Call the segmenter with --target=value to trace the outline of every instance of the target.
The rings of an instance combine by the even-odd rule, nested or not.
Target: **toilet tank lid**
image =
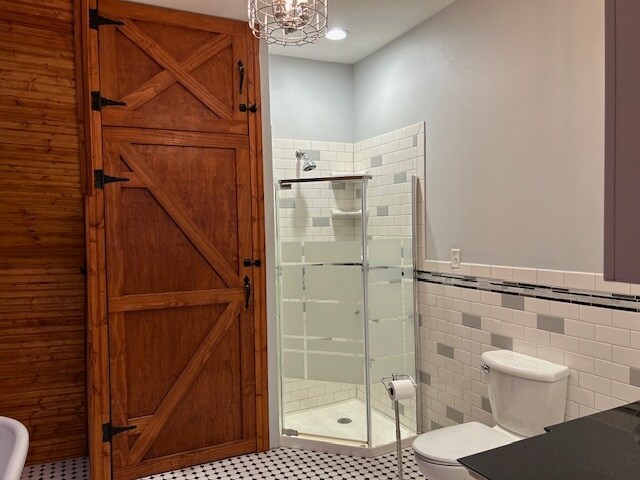
[[[522,378],[546,382],[554,382],[566,378],[570,373],[568,367],[526,355],[521,354],[507,350],[487,351],[481,355],[482,362],[490,368],[511,375]]]

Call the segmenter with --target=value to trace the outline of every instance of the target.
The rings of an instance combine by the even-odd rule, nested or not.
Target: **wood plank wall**
[[[14,417],[25,423],[31,434],[29,464],[86,455],[85,362],[85,278],[82,272],[85,256],[74,40],[74,0],[0,0],[0,415]]]

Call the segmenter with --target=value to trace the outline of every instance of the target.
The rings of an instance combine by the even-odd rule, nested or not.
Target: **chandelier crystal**
[[[248,0],[249,23],[255,37],[266,40],[269,44],[290,45],[301,45],[315,43],[327,34],[327,0]]]

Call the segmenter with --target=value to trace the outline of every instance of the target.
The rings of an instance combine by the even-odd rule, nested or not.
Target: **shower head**
[[[314,161],[310,160],[308,156],[305,152],[301,150],[297,150],[296,153],[296,158],[299,160],[304,160],[303,166],[303,170],[306,171],[310,171],[315,169],[316,165]]]

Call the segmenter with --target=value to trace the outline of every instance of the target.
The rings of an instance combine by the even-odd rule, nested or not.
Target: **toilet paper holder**
[[[394,406],[396,433],[397,470],[398,468],[397,479],[399,480],[403,480],[402,450],[402,442],[400,425],[399,400],[392,400]],[[391,382],[406,379],[410,380],[413,385],[414,389],[417,388],[417,384],[411,376],[406,374],[397,374],[395,373],[390,376],[381,378],[381,381],[390,397],[391,399]]]
[[[395,374],[395,373],[390,376],[384,377],[381,380],[381,382],[384,386],[386,391],[389,392],[390,387],[390,383],[393,381],[404,379],[409,379],[412,383],[415,389],[417,385],[415,381],[410,375],[404,374]]]

